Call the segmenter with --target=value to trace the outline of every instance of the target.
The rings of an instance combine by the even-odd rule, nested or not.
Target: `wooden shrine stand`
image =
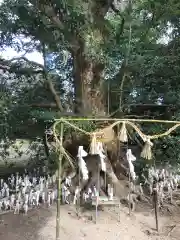
[[[56,229],[56,240],[60,240],[60,210],[61,188],[62,161],[64,155],[65,156],[72,168],[76,169],[75,168],[71,158],[68,154],[66,150],[63,146],[63,127],[65,124],[72,128],[77,130],[82,133],[83,133],[91,138],[92,142],[97,139],[93,139],[94,136],[98,136],[98,134],[103,134],[103,138],[111,139],[112,130],[115,126],[119,126],[121,123],[121,129],[119,133],[119,140],[122,142],[128,142],[128,139],[126,125],[128,125],[135,130],[136,134],[137,132],[140,137],[145,144],[140,157],[151,160],[152,154],[151,149],[153,145],[151,141],[162,137],[170,135],[176,128],[180,127],[180,121],[173,121],[150,119],[120,119],[98,118],[100,119],[94,118],[86,118],[88,117],[80,118],[63,118],[63,117],[59,119],[55,119],[55,123],[53,125],[53,136],[55,140],[56,144],[56,150],[59,154],[59,161],[57,181],[58,196],[57,199],[57,206]],[[141,131],[135,122],[148,123],[162,123],[171,124],[175,125],[166,130],[165,132],[153,135],[147,135]],[[95,122],[93,121],[108,122],[110,121],[113,122],[102,129],[98,129],[92,132],[88,132],[73,123],[79,121],[90,121]],[[92,201],[92,205],[96,207],[96,223],[97,221],[97,209],[99,205],[112,205],[120,207],[120,201],[115,198],[111,200],[107,197],[101,197],[97,196],[99,197],[94,197]],[[120,220],[120,216],[118,214],[118,220]],[[56,128],[59,124],[59,129]],[[119,213],[120,215],[120,210]],[[158,230],[158,225],[157,228]]]
[[[108,197],[104,196],[95,196],[97,197],[93,197],[92,200],[92,206],[95,206],[96,207],[95,222],[96,223],[97,223],[98,213],[98,207],[99,205],[112,206],[118,207],[118,222],[120,222],[120,200],[118,198],[114,197],[113,198],[111,201]]]

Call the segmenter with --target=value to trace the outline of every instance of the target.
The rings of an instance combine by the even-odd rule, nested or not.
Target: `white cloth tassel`
[[[104,159],[107,157],[101,153],[100,155],[99,153],[101,162],[101,167],[102,171],[106,172],[106,165]]]
[[[126,154],[128,163],[129,163],[129,167],[131,176],[133,180],[133,182],[136,178],[136,174],[134,170],[134,165],[131,163],[136,160],[136,158],[132,153],[131,149],[128,149]]]
[[[85,180],[88,180],[89,176],[88,175],[88,170],[85,162],[83,158],[84,157],[88,155],[87,153],[83,148],[83,146],[79,146],[78,152],[79,166],[80,169],[83,176],[84,181]]]
[[[79,196],[80,191],[79,187],[76,187],[75,192],[74,198],[73,201],[74,206],[75,205],[78,199],[78,194]]]
[[[98,150],[98,153],[100,157],[101,165],[101,170],[105,172],[106,172],[106,165],[104,159],[105,161],[106,156],[103,154],[104,152],[103,146],[101,142],[98,142],[97,146]]]
[[[110,200],[113,200],[113,189],[111,185],[109,183],[108,186],[108,195]]]
[[[65,183],[67,186],[71,186],[71,177],[70,176],[66,177],[65,182]]]
[[[27,216],[28,208],[28,204],[26,202],[23,207],[24,208],[24,212]]]
[[[93,189],[93,194],[95,197],[99,197],[99,193],[96,188],[96,186],[94,186]]]
[[[93,133],[92,138],[90,149],[90,154],[94,155],[98,154],[98,149],[97,144],[96,133]]]

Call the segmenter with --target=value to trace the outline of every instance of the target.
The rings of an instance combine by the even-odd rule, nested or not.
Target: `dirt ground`
[[[155,225],[154,217],[152,213],[135,212],[130,217],[128,214],[128,209],[124,207],[121,207],[120,216],[120,224],[117,220],[117,211],[113,208],[105,208],[104,211],[99,211],[99,214],[97,224],[92,221],[95,215],[95,211],[87,211],[82,213],[80,218],[77,217],[74,206],[61,206],[61,240],[90,240],[94,239],[103,240],[166,240],[170,239],[175,240],[179,239],[180,233],[180,217],[172,216],[160,217],[159,220],[160,230],[158,235],[154,229]],[[49,208],[43,207],[39,209],[29,211],[28,215],[26,216],[22,214],[19,215],[15,215],[11,213],[0,216],[0,240],[55,240],[56,210],[56,206],[54,205]]]

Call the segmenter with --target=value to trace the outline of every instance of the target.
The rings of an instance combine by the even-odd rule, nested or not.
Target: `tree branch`
[[[47,82],[49,89],[51,92],[54,98],[58,109],[62,112],[64,110],[61,103],[60,99],[57,93],[56,92],[55,88],[51,80],[49,79],[47,79]]]
[[[122,20],[121,23],[120,31],[119,36],[121,36],[123,34],[125,22],[125,19],[123,15],[120,11],[120,10],[115,7],[114,3],[111,3],[111,8],[116,14],[120,15]]]
[[[115,77],[115,79],[121,79],[120,89],[119,106],[117,110],[110,115],[114,114],[119,111],[122,112],[122,103],[123,89],[125,81],[127,77],[126,75],[126,71],[130,54],[131,45],[131,41],[132,29],[131,23],[130,22],[129,29],[129,41],[127,50],[126,54],[125,59],[119,71]],[[141,37],[139,41],[140,42],[144,40],[149,32],[150,29],[154,26],[155,26],[155,14],[153,13],[151,20],[151,21],[148,28],[145,32]],[[119,14],[119,12],[117,8],[112,4],[111,3],[111,7],[114,12],[118,14]],[[129,9],[133,10],[132,9],[132,0],[129,0],[128,6],[129,4]],[[156,22],[157,22],[159,18],[161,15],[156,18]],[[131,11],[128,13],[131,14]]]
[[[38,6],[39,9],[54,23],[59,29],[64,30],[65,28],[63,22],[63,17],[62,13],[58,13],[58,17],[55,11],[52,6],[45,4],[43,4],[39,3]]]
[[[150,109],[152,111],[165,111],[167,109],[171,110],[175,110],[179,107],[174,105],[168,104],[164,104],[160,105],[156,104],[132,104],[128,105],[128,104],[124,106],[126,107],[134,108],[136,113],[136,108],[137,110],[137,112],[142,111],[144,109]],[[35,108],[50,108],[55,110],[59,109],[58,108],[56,103],[34,103],[30,105],[30,107]],[[138,117],[134,115],[126,115],[127,118],[127,116],[132,117]],[[111,114],[112,117],[118,110],[112,113]],[[144,114],[143,117],[145,117]],[[131,110],[130,112],[132,112]]]
[[[93,6],[91,10],[93,15],[95,19],[98,18],[104,18],[104,17],[108,11],[110,7],[114,0],[93,0],[93,2],[92,6]]]
[[[4,72],[9,71],[7,72],[12,73],[20,75],[30,75],[41,74],[44,72],[41,70],[35,70],[32,68],[23,68],[17,69],[19,68],[12,66],[14,67],[10,66],[12,67],[6,65],[2,65],[0,62],[0,69],[4,71]]]
[[[46,57],[46,53],[45,44],[43,44],[42,50],[43,54],[44,64],[45,71],[44,72],[44,77],[46,81],[46,82],[48,85],[49,89],[53,96],[55,100],[57,106],[59,110],[60,111],[62,112],[64,110],[61,103],[60,99],[57,93],[56,92],[56,91],[51,79],[49,77],[46,70],[47,70]]]
[[[67,27],[65,25],[65,20],[63,15],[59,10],[57,14],[55,10],[53,7],[54,6],[49,5],[42,3],[44,4],[39,3],[37,6],[37,7],[51,22],[59,31],[60,29],[60,33],[59,36],[62,32],[65,35]],[[66,33],[66,38],[69,43],[69,44],[71,47],[66,46],[69,51],[73,50],[77,50],[75,49],[79,48],[77,38],[77,36],[71,32],[71,36],[69,37]]]
[[[19,57],[15,57],[7,61],[10,63],[13,63],[15,61],[21,61],[22,60],[28,63],[29,64],[33,65],[42,69],[43,70],[45,70],[44,65],[41,64],[34,61],[30,60],[27,58],[23,56]]]
[[[57,104],[55,103],[34,103],[30,105],[30,107],[37,108],[50,108],[57,109]]]
[[[8,60],[0,59],[0,69],[4,70],[2,71],[7,71],[11,73],[26,75],[32,74],[36,74],[43,73],[44,69],[43,65],[40,64],[33,61],[28,60],[26,57],[16,57],[18,58],[13,58],[10,60]],[[32,67],[20,67],[18,60],[23,60],[30,64],[31,64],[38,67],[38,68],[42,68],[40,69],[35,69]],[[16,61],[15,63],[13,62]]]

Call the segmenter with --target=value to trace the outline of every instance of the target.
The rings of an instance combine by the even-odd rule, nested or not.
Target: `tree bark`
[[[105,115],[105,108],[103,92],[103,76],[105,65],[98,62],[95,62],[90,59],[87,59],[87,57],[85,57],[84,50],[84,43],[82,42],[81,41],[79,49],[73,54],[73,61],[74,83],[75,106],[75,112],[84,114],[89,115],[98,115],[102,116]]]

